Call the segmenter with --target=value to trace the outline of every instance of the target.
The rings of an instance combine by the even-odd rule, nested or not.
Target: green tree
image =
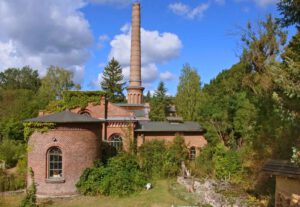
[[[271,15],[268,15],[266,20],[264,22],[263,20],[258,23],[258,28],[253,28],[253,25],[249,22],[246,30],[242,31],[241,39],[244,44],[243,50],[242,59],[246,65],[248,70],[251,71],[261,73],[266,71],[266,66],[274,62],[276,58],[280,52],[286,41],[286,32],[283,32],[279,26],[275,21]]]
[[[8,90],[9,89],[26,89],[31,90],[35,92],[37,92],[41,84],[41,83],[38,72],[39,71],[31,69],[29,66],[26,66],[21,69],[15,68],[10,68],[4,71],[5,72],[0,72],[0,88]]]
[[[161,81],[150,102],[150,111],[149,116],[152,121],[164,121],[167,115],[168,103],[166,94],[167,90],[165,87],[164,83]]]
[[[176,110],[179,115],[183,117],[183,119],[191,121],[196,121],[199,117],[199,105],[201,101],[201,89],[200,76],[198,75],[196,70],[190,67],[191,66],[187,64],[183,66],[181,73],[180,80],[179,84],[177,88],[177,92],[175,100]]]
[[[300,30],[291,40],[285,49],[284,53],[281,55],[284,63],[279,63],[271,67],[272,77],[274,81],[276,87],[274,90],[273,97],[278,104],[281,111],[285,113],[287,117],[292,117],[300,119],[300,59]]]
[[[149,103],[151,100],[151,95],[149,89],[147,93],[145,97],[144,95],[144,101],[145,103]]]
[[[122,102],[126,99],[123,93],[125,82],[123,82],[123,78],[122,69],[118,61],[113,58],[111,60],[105,68],[102,77],[103,81],[102,79],[101,85],[102,89],[106,92],[108,96],[110,101],[115,102]]]
[[[62,97],[62,92],[74,89],[80,90],[80,85],[74,83],[72,79],[74,75],[73,72],[66,69],[60,67],[50,66],[47,70],[46,76],[42,79],[42,84],[39,93],[41,97],[45,97],[48,101],[50,101],[63,98]]]
[[[39,100],[35,92],[30,90],[23,89],[9,90],[0,90],[0,140],[6,138],[8,139],[23,140],[23,126],[22,122],[26,119],[29,118],[36,117],[39,109]]]
[[[298,0],[280,0],[277,4],[278,9],[280,12],[280,13],[282,16],[279,20],[282,26],[288,26],[296,24],[299,28],[300,24],[300,1]]]

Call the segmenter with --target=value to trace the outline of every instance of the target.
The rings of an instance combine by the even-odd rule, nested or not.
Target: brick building
[[[181,118],[175,117],[169,117],[166,121],[160,122],[156,122],[150,121],[148,116],[150,109],[148,103],[143,103],[143,89],[141,79],[141,56],[140,33],[140,4],[133,3],[132,20],[130,70],[130,80],[127,89],[127,103],[121,103],[117,104],[111,103],[103,97],[99,97],[99,103],[89,103],[84,107],[76,107],[63,112],[45,115],[42,112],[39,117],[27,120],[28,122],[47,123],[54,123],[56,127],[44,133],[34,132],[29,139],[28,166],[32,168],[35,174],[35,181],[37,185],[37,196],[63,196],[76,194],[76,190],[75,185],[84,169],[93,166],[93,162],[101,157],[101,143],[106,142],[118,150],[127,150],[132,142],[136,143],[137,147],[141,146],[144,142],[154,140],[164,140],[168,142],[172,141],[177,134],[182,135],[190,151],[190,159],[194,159],[200,148],[207,144],[203,135],[205,131],[197,122],[184,122]],[[172,114],[176,113],[173,106]]]

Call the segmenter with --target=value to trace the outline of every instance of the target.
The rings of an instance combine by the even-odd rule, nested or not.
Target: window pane
[[[54,178],[61,177],[62,175],[62,154],[60,149],[58,148],[51,148],[48,153],[48,168],[49,166],[48,173],[48,177],[50,178]]]

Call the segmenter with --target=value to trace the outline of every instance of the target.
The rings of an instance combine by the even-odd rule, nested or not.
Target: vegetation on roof
[[[66,109],[73,109],[78,107],[83,108],[84,108],[89,104],[87,103],[92,103],[96,105],[100,104],[101,98],[101,97],[105,95],[106,93],[102,91],[65,91],[64,93],[63,91],[62,99],[60,100],[53,101],[49,103],[45,110],[48,112],[58,112],[62,111]]]

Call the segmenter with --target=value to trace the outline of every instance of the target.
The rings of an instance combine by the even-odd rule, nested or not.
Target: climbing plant
[[[50,102],[46,108],[46,111],[53,112],[59,111],[63,111],[66,109],[71,109],[79,107],[81,108],[85,108],[88,104],[88,103],[92,103],[96,105],[100,104],[101,98],[103,95],[104,97],[106,93],[102,91],[66,91],[64,92],[63,93],[62,98],[63,99]]]
[[[29,137],[30,137],[32,133],[36,131],[42,133],[48,132],[49,130],[54,128],[55,127],[55,123],[51,123],[33,122],[25,122],[24,125],[24,139],[27,141]]]

